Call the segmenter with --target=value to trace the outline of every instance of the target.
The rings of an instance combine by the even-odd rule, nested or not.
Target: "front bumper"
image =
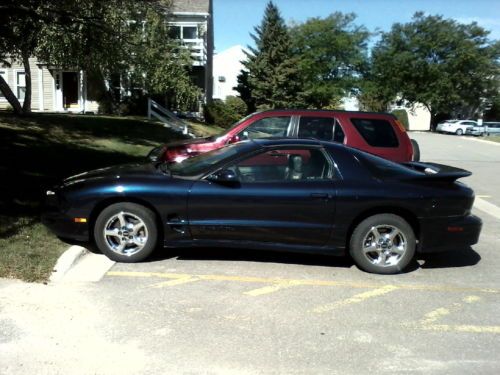
[[[64,200],[57,195],[50,195],[52,196],[47,196],[41,218],[42,223],[52,231],[57,236],[61,238],[85,242],[89,241],[89,224],[80,222],[79,223],[75,222],[75,218],[87,217],[85,213],[66,207]]]
[[[477,243],[479,238],[482,227],[482,220],[473,214],[462,217],[443,218],[431,219],[427,219],[421,222],[420,241],[417,251],[421,253],[426,253],[439,252],[463,249]]]

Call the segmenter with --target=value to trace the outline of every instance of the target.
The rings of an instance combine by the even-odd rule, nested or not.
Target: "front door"
[[[188,200],[189,223],[193,240],[221,240],[278,243],[311,246],[324,246],[330,237],[334,223],[334,208],[335,186],[333,165],[321,148],[293,147],[288,148],[267,150],[228,167],[238,175],[239,183],[226,184],[213,182],[203,179],[194,184]]]
[[[79,97],[78,72],[63,72],[63,78],[62,82],[63,82],[62,88],[63,104],[64,109],[68,109],[75,108],[79,106],[78,97]]]

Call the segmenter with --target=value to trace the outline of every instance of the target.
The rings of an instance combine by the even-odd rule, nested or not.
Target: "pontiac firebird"
[[[226,247],[292,251],[351,256],[358,267],[368,272],[388,274],[401,272],[418,252],[423,253],[458,249],[477,243],[482,225],[480,218],[471,214],[474,197],[472,189],[455,180],[471,175],[468,171],[439,164],[415,162],[398,164],[358,150],[334,143],[303,139],[263,139],[238,143],[188,159],[178,164],[150,163],[117,166],[88,172],[68,178],[47,193],[46,208],[42,220],[60,238],[94,242],[107,257],[120,262],[136,262],[146,259],[159,244],[165,247]]]

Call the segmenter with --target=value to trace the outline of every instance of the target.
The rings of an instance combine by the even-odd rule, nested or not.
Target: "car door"
[[[284,148],[264,149],[253,155],[223,168],[226,171],[233,171],[238,177],[238,181],[233,183],[214,182],[207,178],[203,178],[194,184],[188,198],[188,211],[191,233],[194,240],[215,240],[244,241],[256,243],[276,243],[311,246],[324,246],[330,237],[334,223],[335,197],[335,168],[327,153],[319,147],[308,147],[288,146]]]

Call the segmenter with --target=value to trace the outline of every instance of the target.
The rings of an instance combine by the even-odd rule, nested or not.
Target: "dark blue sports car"
[[[136,262],[147,258],[159,243],[167,247],[198,246],[217,246],[282,250],[342,255],[348,252],[359,267],[366,271],[383,274],[398,273],[406,267],[417,252],[432,252],[462,248],[478,242],[482,221],[471,213],[474,197],[473,190],[455,180],[471,175],[467,171],[443,165],[417,162],[398,164],[342,145],[314,140],[286,139],[268,139],[242,142],[188,159],[178,164],[152,163],[119,166],[92,171],[68,178],[59,186],[47,192],[47,208],[43,218],[44,223],[60,237],[84,241],[94,241],[101,251],[111,259],[122,262]]]

